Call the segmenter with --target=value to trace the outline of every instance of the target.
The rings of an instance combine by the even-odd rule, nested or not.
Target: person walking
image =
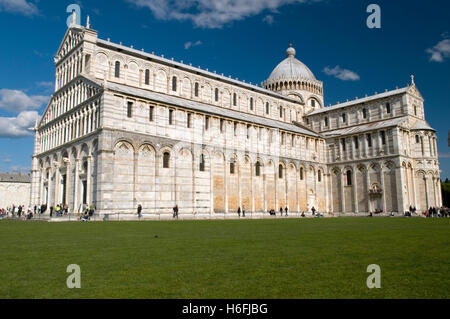
[[[283,215],[283,211],[284,211],[282,207],[280,207],[280,214],[281,218]]]
[[[313,206],[311,210],[312,211],[312,215],[315,216],[315,214],[316,210],[314,206]]]
[[[173,218],[179,219],[178,218],[178,211],[179,213],[178,205],[175,205],[174,209],[173,207]]]
[[[237,211],[238,215],[239,219],[241,215],[241,209],[239,206]]]
[[[245,208],[244,206],[242,211],[243,215],[244,219],[246,217],[246,213]]]
[[[286,207],[285,210],[285,215],[287,218],[288,214],[288,207]]]
[[[142,216],[142,206],[140,203],[137,208],[137,212],[139,220]]]

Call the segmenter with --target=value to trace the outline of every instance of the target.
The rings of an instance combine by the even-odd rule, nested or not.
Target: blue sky
[[[304,62],[324,84],[326,105],[406,85],[414,73],[416,84],[424,97],[427,121],[438,131],[438,146],[443,179],[450,176],[450,150],[447,142],[450,114],[450,20],[447,15],[450,10],[450,2],[446,0],[421,1],[401,0],[392,1],[330,0],[128,0],[101,1],[0,0],[0,171],[22,171],[30,169],[34,138],[26,131],[43,111],[52,92],[55,71],[53,58],[66,30],[66,7],[73,2],[81,6],[82,23],[85,24],[87,15],[91,16],[91,26],[99,32],[99,37],[151,52],[208,69],[254,83],[260,83],[268,77],[273,69],[284,57],[289,42],[293,43],[297,51],[297,58]],[[376,2],[381,8],[381,29],[370,29],[366,26],[367,6]]]

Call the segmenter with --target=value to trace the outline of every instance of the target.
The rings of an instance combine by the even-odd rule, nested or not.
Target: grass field
[[[450,298],[450,219],[356,218],[330,219],[156,222],[54,223],[0,221],[0,298],[223,298],[227,299],[246,298]],[[81,289],[68,289],[66,284],[68,264],[78,264],[81,268]],[[381,289],[367,289],[367,267],[370,263],[381,266]]]

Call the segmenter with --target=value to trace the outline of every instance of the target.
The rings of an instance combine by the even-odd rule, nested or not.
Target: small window
[[[250,110],[253,111],[253,98],[250,98]]]
[[[261,169],[261,165],[258,161],[255,165],[255,175],[258,177],[260,177],[261,171],[260,173]]]
[[[310,123],[309,118],[306,119],[306,124],[309,125]]]
[[[304,180],[304,170],[302,166],[300,169],[300,180]]]
[[[389,114],[391,113],[391,104],[390,103],[386,103],[386,113]]]
[[[359,140],[357,136],[355,136],[354,139],[355,149],[359,149]]]
[[[175,76],[173,76],[172,81],[172,91],[176,92],[177,90],[177,77]]]
[[[417,107],[418,106],[414,105],[414,113],[416,117],[417,115]]]
[[[316,101],[315,100],[311,100],[311,107],[314,108],[315,108],[316,104]]]
[[[173,115],[174,111],[173,110],[169,110],[169,125],[172,125],[173,123]]]
[[[324,121],[325,127],[328,127],[329,125],[329,118],[327,117],[325,117]]]
[[[210,116],[205,116],[205,130],[208,130],[209,128]]]
[[[187,128],[191,128],[192,119],[192,115],[193,114],[189,113],[187,115]]]
[[[318,172],[318,182],[321,182],[322,180],[322,172],[320,169]]]
[[[347,186],[352,186],[352,173],[349,169],[346,174],[347,176]]]
[[[200,83],[196,82],[194,88],[194,93],[195,97],[198,97],[199,95],[199,84]]]
[[[130,118],[132,117],[133,104],[132,102],[128,102],[127,105],[127,117]]]
[[[150,83],[150,70],[146,69],[145,72],[145,85],[149,85]]]
[[[280,106],[280,118],[284,117],[283,116],[283,108],[284,107]]]
[[[247,139],[250,139],[250,127],[252,126],[248,125],[247,126]]]
[[[219,100],[219,90],[217,87],[215,90],[215,102],[218,102]]]
[[[283,179],[283,167],[280,163],[279,168],[279,179]]]
[[[233,175],[235,174],[235,161],[236,160],[232,159],[230,161],[230,174]]]
[[[149,120],[150,122],[154,121],[154,106],[150,106],[149,109]]]
[[[237,136],[237,124],[235,121],[234,126],[234,136]]]
[[[224,129],[224,120],[222,119],[220,119],[220,132],[223,133]]]
[[[165,152],[163,156],[163,168],[169,168],[170,160],[170,154],[167,152]]]
[[[347,122],[347,118],[345,113],[343,114],[342,115],[342,122],[345,123]]]
[[[233,106],[237,106],[237,95],[235,92],[233,95]]]
[[[117,61],[115,63],[115,76],[116,78],[120,78],[120,63],[121,62]]]
[[[281,140],[281,144],[284,145],[285,143],[285,133],[282,133]]]
[[[416,140],[416,143],[419,144],[420,142],[420,140],[419,135],[417,135],[415,136]]]
[[[199,170],[202,172],[206,171],[205,170],[205,159],[203,153],[200,158],[200,165]]]
[[[270,105],[267,101],[266,106],[266,114],[269,115],[270,113]]]
[[[367,119],[367,109],[364,108],[362,111],[363,117],[365,119]]]
[[[346,149],[346,141],[343,137],[343,139],[341,139],[342,148],[345,153]]]
[[[381,134],[382,145],[386,145],[386,135],[384,131],[382,131]]]
[[[372,147],[372,138],[371,134],[367,134],[367,137],[368,147]]]

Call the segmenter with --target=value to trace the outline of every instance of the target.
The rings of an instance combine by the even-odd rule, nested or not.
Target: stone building
[[[16,207],[20,205],[24,205],[28,207],[30,203],[31,176],[31,174],[8,173],[0,173],[0,209],[4,208],[5,209],[14,205]]]
[[[314,207],[320,212],[351,213],[365,213],[377,210],[401,212],[412,205],[423,211],[426,207],[442,205],[435,131],[425,122],[424,101],[413,81],[406,87],[324,108],[323,85],[307,66],[295,58],[296,50],[290,45],[283,60],[261,87],[206,70],[98,38],[97,31],[74,24],[67,31],[55,58],[56,71],[55,91],[36,129],[31,197],[32,204],[46,204],[67,203],[74,212],[84,203],[95,204],[99,213],[135,214],[137,205],[142,204],[144,216],[148,218],[169,217],[175,204],[184,218],[222,218],[235,215],[239,206],[257,218],[269,210],[288,207],[291,212],[309,211]]]

